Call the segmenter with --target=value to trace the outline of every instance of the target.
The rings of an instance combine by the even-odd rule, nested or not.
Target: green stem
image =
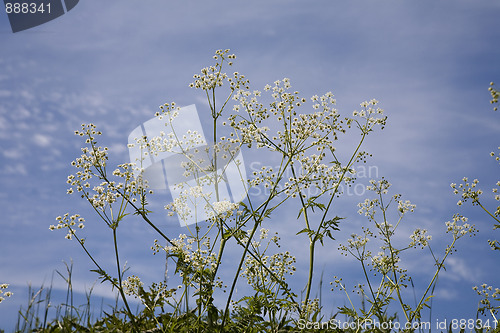
[[[367,134],[363,131],[363,135],[359,143],[346,166],[343,171],[335,188],[333,194],[332,194],[324,212],[321,220],[316,231],[315,235],[319,234],[319,233],[325,222],[326,216],[340,185],[344,178],[347,171],[350,167],[354,160]],[[313,268],[312,266],[314,262],[314,244],[317,240],[316,236],[312,239],[310,238],[309,258],[310,262],[309,273],[306,292],[306,298],[305,300],[307,303],[312,285],[313,272]]]
[[[489,215],[495,220],[500,223],[500,220],[498,219],[487,210],[479,201],[480,200],[475,200],[476,203]]]
[[[222,319],[221,332],[225,322],[225,320],[228,315],[229,307],[233,292],[234,292],[241,268],[244,262],[248,248],[257,229],[261,221],[260,219],[257,219],[254,224],[253,228],[246,244],[238,266],[237,271],[233,280],[229,294],[226,304],[223,317]]]
[[[305,302],[306,306],[309,299],[311,289],[313,273],[314,265],[315,240],[310,239],[309,252],[309,269],[308,280],[306,290]]]
[[[309,244],[309,270],[307,283],[306,288],[305,304],[307,305],[309,299],[312,283],[313,274],[314,268],[314,263],[315,243],[318,237],[314,236],[314,237],[308,232]],[[302,194],[298,186],[298,183],[296,183],[303,211],[305,223],[308,230],[311,230],[306,205],[302,196]],[[292,163],[291,169],[294,178],[297,179],[296,173]]]
[[[127,309],[128,314],[132,322],[134,328],[134,332],[138,331],[137,330],[134,316],[133,316],[131,311],[126,300],[122,287],[120,267],[118,254],[116,234],[116,229],[113,229],[113,233],[115,253],[117,263],[118,273],[119,285],[115,282],[113,280],[101,267],[96,261],[87,249],[84,244],[83,240],[79,238],[76,234],[73,229],[69,228],[72,234],[88,256],[98,269],[101,275],[103,275],[104,279],[108,281],[115,287],[119,290],[121,296]]]
[[[361,263],[364,275],[370,290],[373,300],[373,305],[368,313],[370,313],[371,309],[373,308],[378,313],[381,318],[382,316],[382,315],[380,307],[377,300],[378,296],[378,294],[376,297],[371,284],[371,283],[367,274],[366,267],[364,263],[364,252],[363,255],[361,258]]]
[[[133,328],[133,332],[138,331],[136,325],[135,318],[131,311],[123,291],[122,277],[122,273],[121,271],[119,258],[118,247],[117,242],[116,227],[112,229],[113,231],[113,241],[114,245],[116,262],[118,273],[119,286],[118,289],[122,299],[123,300],[127,310],[129,317],[131,320]]]
[[[278,278],[276,276],[272,270],[262,263],[261,259],[248,249],[256,230],[262,221],[262,217],[256,218],[255,215],[261,208],[263,212],[266,212],[267,207],[272,199],[276,196],[276,188],[286,169],[291,162],[289,158],[283,167],[284,160],[281,161],[280,170],[278,173],[276,184],[272,188],[270,196],[255,210],[247,192],[247,196],[252,213],[251,217],[254,218],[255,223],[247,242],[246,242],[241,259],[233,280],[222,319],[221,331],[222,333],[222,328],[228,315],[229,307],[236,284],[244,261],[247,253],[249,254],[260,263],[261,267],[264,267],[268,271],[272,278],[276,280],[285,291],[290,294],[289,296],[293,303],[294,302],[293,297],[289,291],[285,282]],[[236,236],[236,241],[241,245],[243,244]],[[281,203],[274,207],[275,208],[285,201],[282,201]]]
[[[382,193],[380,193],[380,203],[382,211],[383,216],[384,226],[378,228],[385,228],[385,230],[381,230],[383,235],[387,239],[385,240],[388,245],[391,256],[392,267],[391,268],[393,275],[394,282],[394,287],[400,304],[403,310],[407,322],[410,322],[401,294],[396,271],[394,254],[395,250],[392,245],[390,237],[392,232],[389,229],[387,219],[386,210],[390,203],[384,207]],[[401,220],[402,215],[398,221],[398,225]],[[397,226],[394,228],[394,231]]]
[[[228,238],[225,238],[223,234],[221,240],[221,241],[215,267],[213,275],[213,279],[215,279],[221,260],[224,249]]]
[[[151,227],[164,239],[169,243],[172,245],[175,245],[162,231],[151,222],[144,211],[136,206],[130,199],[130,197],[126,196],[124,192],[122,192],[114,186],[113,185],[113,189],[118,193],[119,193],[122,198],[126,198],[127,203],[134,209],[136,213],[140,215],[147,224]],[[107,182],[108,184],[112,185],[112,183],[108,180],[106,176],[103,176],[103,180]]]
[[[424,301],[426,296],[434,282],[437,278],[440,271],[444,266],[444,263],[449,254],[450,254],[453,247],[457,239],[455,237],[452,243],[449,247],[445,254],[444,258],[442,259],[440,263],[437,264],[438,267],[432,279],[422,297],[417,305],[415,309],[416,309],[415,313],[409,317],[411,318],[408,319],[409,324],[414,319],[419,311],[419,309]]]
[[[350,167],[354,160],[367,134],[364,131],[361,139],[359,143],[346,166],[343,171],[335,188],[327,205],[320,224],[318,227],[317,231],[318,233],[323,224],[330,207],[336,194],[337,194],[340,184],[343,180],[347,171]]]

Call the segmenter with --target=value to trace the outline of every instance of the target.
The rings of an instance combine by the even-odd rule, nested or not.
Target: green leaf
[[[313,233],[313,231],[307,228],[305,228],[296,233],[296,235],[298,235],[302,233],[306,233],[310,234],[312,231]]]

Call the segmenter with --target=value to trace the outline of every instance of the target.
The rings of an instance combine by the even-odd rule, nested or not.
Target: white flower
[[[231,203],[231,202],[226,200],[224,201],[214,202],[212,205],[213,211],[214,211],[216,215],[218,215],[234,210],[238,207],[238,204]]]
[[[200,186],[194,186],[189,189],[189,195],[195,198],[202,197],[203,195],[203,188]]]

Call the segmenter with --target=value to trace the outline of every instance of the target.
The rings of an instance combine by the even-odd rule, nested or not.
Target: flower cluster
[[[362,226],[363,235],[359,235],[353,232],[347,240],[347,245],[339,244],[338,250],[345,256],[351,255],[358,260],[363,261],[368,258],[373,254],[366,247],[367,243],[371,240],[369,239],[374,236],[373,232],[368,228]]]
[[[169,123],[172,123],[173,120],[178,117],[179,113],[180,107],[176,106],[176,102],[172,102],[170,103],[163,103],[165,104],[159,106],[160,111],[156,112],[155,115],[160,120],[161,120],[166,116],[168,119]],[[140,139],[139,137],[135,140]]]
[[[387,116],[383,116],[377,117],[374,115],[383,115],[384,110],[376,106],[380,102],[372,98],[372,100],[363,102],[359,105],[362,107],[362,111],[354,111],[353,114],[354,117],[358,117],[366,121],[363,124],[356,120],[355,121],[362,132],[366,134],[371,131],[376,124],[380,124],[381,128],[383,129],[385,125],[387,120]]]
[[[173,131],[166,134],[162,131],[159,136],[156,136],[147,141],[146,146],[153,155],[157,156],[161,153],[168,152],[180,153],[184,155],[188,158],[192,157],[199,152],[196,147],[206,144],[202,135],[196,131],[189,130],[181,136]],[[188,152],[193,148],[193,152]]]
[[[498,105],[499,102],[500,92],[494,88],[494,83],[492,82],[490,82],[490,86],[488,89],[490,92],[492,97],[491,104],[496,104]],[[497,111],[498,109],[496,105],[494,108],[494,111]]]
[[[4,292],[8,287],[10,285],[6,284],[0,284],[0,303],[6,299],[4,298],[10,297],[14,294],[13,293],[9,291]]]
[[[168,302],[168,298],[169,298],[176,294],[177,291],[183,287],[179,285],[177,288],[167,289],[167,285],[163,282],[157,283],[152,283],[149,287],[149,291],[145,290],[143,282],[136,276],[132,275],[122,282],[122,287],[125,294],[140,299],[143,305],[150,311],[154,312],[156,307],[161,307]]]
[[[487,310],[493,315],[498,314],[500,310],[500,288],[493,289],[493,287],[486,284],[481,284],[480,288],[474,285],[473,290],[477,292],[478,295],[482,297],[479,304],[484,305],[479,308],[479,312],[484,314],[485,310]],[[492,302],[498,302],[496,306]]]
[[[83,137],[87,137],[85,142],[91,146],[90,149],[86,147],[82,148],[83,153],[81,157],[72,162],[72,165],[80,168],[88,172],[94,167],[103,168],[106,166],[107,156],[108,152],[108,148],[106,147],[103,148],[97,145],[96,136],[102,135],[102,132],[96,130],[96,126],[92,123],[88,124],[81,124],[82,129],[81,131],[77,130],[74,133],[79,136]],[[85,178],[81,179],[85,181]]]
[[[500,151],[496,156],[494,152],[492,152],[491,151],[490,156],[494,157],[496,161],[500,162]],[[500,150],[500,147],[497,148]]]
[[[318,298],[314,298],[316,299],[310,299],[306,301],[302,301],[301,304],[301,313],[304,318],[308,318],[312,316],[320,311],[320,302]]]
[[[212,217],[226,217],[226,218],[232,214],[239,206],[239,204],[230,202],[231,201],[224,200],[222,201],[214,202],[211,207],[212,209],[211,213]]]
[[[119,167],[114,170],[112,174],[123,179],[125,183],[112,181],[107,182],[106,186],[108,192],[116,192],[111,194],[109,198],[117,199],[122,197],[127,200],[133,203],[137,202],[139,197],[146,193],[153,194],[152,190],[148,189],[148,181],[144,179],[140,173],[137,177],[132,176],[139,170],[135,163],[125,163],[117,166]],[[93,200],[91,203],[95,202],[95,206],[99,206],[104,207],[101,200],[94,201],[100,197],[92,196]],[[106,201],[108,204],[113,202]],[[106,199],[106,196],[101,199]]]
[[[467,179],[469,178],[465,177],[462,179],[464,183],[457,186],[454,182],[450,185],[453,190],[455,194],[459,194],[461,192],[462,199],[457,202],[457,205],[461,206],[464,203],[469,199],[472,199],[473,205],[477,204],[479,196],[484,192],[480,189],[474,190],[479,182],[476,178],[470,184]]]
[[[180,271],[180,275],[188,285],[194,286],[194,284],[207,279],[204,272],[213,272],[217,266],[217,254],[211,251],[211,242],[209,237],[203,238],[200,244],[195,237],[189,237],[184,234],[180,234],[177,239],[171,239],[171,245],[164,247],[159,246],[158,242],[156,241],[152,248],[155,253],[162,249],[167,252],[168,256],[177,258],[177,266]],[[219,280],[214,285],[221,288],[223,282]]]
[[[387,241],[394,235],[395,231],[395,227],[390,223],[386,221],[384,221],[380,223],[376,222],[375,223],[376,226],[380,235],[384,237],[383,239],[386,241]]]
[[[353,233],[349,239],[347,240],[348,244],[348,247],[354,249],[360,249],[364,247],[368,243],[369,239],[370,238],[366,237],[366,234],[362,236]]]
[[[338,122],[339,114],[334,107],[335,101],[331,92],[320,97],[312,96],[313,108],[318,111],[310,113],[298,114],[296,109],[306,103],[306,99],[299,96],[299,92],[288,92],[291,87],[289,78],[274,81],[274,86],[266,85],[263,91],[270,92],[273,100],[267,109],[259,100],[262,92],[258,91],[251,92],[240,88],[232,98],[239,104],[234,106],[235,113],[229,117],[228,123],[241,134],[241,143],[250,146],[255,142],[258,148],[266,147],[274,151],[284,152],[287,147],[298,147],[298,153],[306,147],[317,146],[319,152],[325,147],[331,147],[333,140],[337,140],[337,132],[345,132],[342,126],[342,122]],[[269,124],[282,123],[283,128],[270,134],[270,127],[263,123],[267,120]]]
[[[419,245],[422,249],[427,246],[430,240],[432,240],[432,236],[427,234],[427,230],[418,228],[414,230],[414,231],[410,236],[411,242],[409,243],[409,247],[413,247],[415,248]]]
[[[198,191],[199,185],[194,187],[188,188],[181,191],[179,195],[174,199],[174,201],[164,206],[164,208],[169,211],[167,215],[172,216],[176,213],[181,221],[186,221],[195,214],[190,207],[192,203],[195,208],[198,198],[201,202],[205,202],[206,200],[205,196],[202,191]],[[205,194],[209,197],[211,194]]]
[[[253,93],[244,89],[238,89],[232,98],[239,103],[233,107],[234,114],[229,116],[228,121],[223,124],[229,125],[237,131],[238,137],[231,140],[232,143],[245,144],[249,147],[251,147],[254,141],[258,148],[264,147],[266,144],[266,133],[270,130],[268,126],[260,126],[264,120],[269,117],[267,110],[262,103],[257,100],[261,95],[261,91],[254,91]],[[241,112],[239,111],[246,111],[248,118]]]
[[[499,195],[500,180],[495,183],[495,185],[498,187],[493,188],[492,191],[494,194],[494,198],[496,201],[500,201],[500,193]],[[492,152],[489,154],[493,157],[495,157],[496,161],[499,161],[500,163],[500,152],[495,156],[494,152]],[[498,217],[500,216],[500,205],[497,207],[495,212],[494,215]],[[500,150],[500,147],[497,148]]]
[[[200,203],[203,205],[206,215],[209,219],[220,218],[229,218],[229,217],[239,213],[237,210],[239,203],[233,203],[227,200],[223,200],[210,203],[210,200],[213,194],[212,192],[203,192],[203,187],[198,185],[191,187],[184,186],[184,184],[178,184],[182,187],[185,187],[174,200],[174,201],[164,206],[164,208],[169,211],[167,215],[172,216],[176,213],[182,221],[186,221],[194,215],[192,214],[200,214],[196,210]]]
[[[108,158],[108,147],[97,147],[96,136],[101,134],[93,124],[82,124],[82,131],[75,131],[76,136],[87,136],[86,143],[91,146],[82,148],[82,155],[71,163],[75,167],[79,170],[74,174],[69,175],[66,182],[72,186],[68,190],[68,194],[75,193],[74,189],[81,194],[81,198],[86,198],[95,209],[103,212],[120,198],[122,198],[133,203],[137,201],[136,197],[144,194],[147,190],[147,181],[142,180],[142,176],[134,177],[133,175],[137,168],[134,163],[127,163],[119,165],[112,173],[115,176],[120,178],[125,182],[118,182],[108,179],[106,172],[106,162]],[[92,186],[90,182],[91,178],[96,178],[100,180],[96,185]]]
[[[79,229],[83,229],[85,220],[79,214],[75,214],[71,216],[70,217],[68,212],[62,216],[58,216],[55,221],[59,221],[57,225],[50,225],[49,229],[51,230],[68,228],[68,232],[65,238],[71,240],[73,235],[75,235],[75,228],[76,224]]]
[[[472,204],[481,206],[485,211],[486,209],[481,204],[479,200],[480,195],[484,192],[480,189],[476,189],[479,182],[476,178],[471,182],[469,182],[467,177],[465,177],[461,180],[465,183],[458,185],[454,183],[450,184],[450,185],[454,192],[454,194],[461,194],[461,199],[456,204],[460,206],[464,204],[468,199],[472,199]],[[495,185],[497,186],[492,189],[493,196],[496,201],[500,201],[499,186],[500,188],[500,181],[497,181]],[[492,214],[498,218],[500,215],[500,205],[496,207],[496,211]],[[500,152],[497,157],[493,151],[489,154],[498,161],[500,161]]]
[[[393,271],[399,271],[398,264],[401,260],[396,254],[388,255],[383,252],[377,252],[379,253],[371,258],[371,263],[374,268],[375,269],[384,275],[386,275]]]
[[[122,287],[125,294],[129,295],[133,295],[137,297],[139,294],[139,289],[143,287],[143,283],[140,279],[140,278],[134,275],[132,275],[122,282]]]
[[[206,67],[201,70],[201,74],[196,74],[192,77],[196,80],[188,86],[199,89],[208,90],[214,89],[223,85],[223,81],[227,78],[227,74],[222,72],[221,71],[224,60],[228,59],[228,65],[231,66],[232,64],[232,60],[237,57],[233,54],[229,54],[229,49],[224,50],[217,50],[214,56],[215,61],[220,59],[220,62],[217,62],[215,66]]]
[[[283,286],[278,282],[286,282],[286,275],[293,275],[296,270],[295,264],[297,259],[287,251],[270,255],[267,254],[272,243],[279,248],[279,238],[276,233],[273,237],[269,238],[269,230],[261,227],[259,238],[250,243],[254,252],[258,254],[258,259],[252,256],[248,255],[245,261],[245,269],[239,274],[246,278],[248,282],[257,292],[261,292],[265,290],[274,290],[277,295],[279,289]],[[247,236],[242,241],[247,243],[251,231],[247,231]]]
[[[249,185],[252,186],[257,186],[263,183],[266,189],[267,188],[271,188],[275,185],[277,185],[276,179],[278,175],[277,174],[277,173],[272,172],[274,171],[272,167],[262,166],[260,170],[256,170],[252,172],[253,178],[249,180]]]
[[[366,198],[363,202],[358,203],[359,210],[358,211],[359,214],[362,215],[364,214],[370,221],[374,221],[376,212],[376,207],[380,206],[379,205],[379,200],[377,199],[371,199]]]
[[[371,185],[368,185],[366,189],[369,191],[372,191],[379,195],[386,194],[388,193],[388,189],[389,189],[391,185],[383,176],[380,181],[373,180],[373,179],[369,181]]]
[[[330,284],[332,286],[331,291],[334,291],[335,288],[337,288],[341,290],[341,291],[345,291],[346,290],[342,282],[344,280],[340,277],[336,276],[334,276],[334,281],[331,281]]]
[[[459,214],[454,214],[452,221],[447,221],[445,224],[447,228],[447,233],[452,233],[454,239],[458,239],[466,235],[473,236],[476,234],[477,230],[474,225],[467,224],[468,218],[463,216]]]
[[[286,189],[289,186],[297,192],[311,188],[311,193],[320,193],[329,192],[332,196],[333,194],[340,195],[341,193],[339,187],[342,182],[347,186],[351,186],[355,180],[355,170],[351,168],[341,167],[339,163],[324,163],[325,153],[319,154],[312,154],[308,156],[301,154],[297,161],[295,161],[293,167],[298,164],[300,167],[296,173],[296,177],[290,177],[288,181],[284,184]],[[290,195],[290,190],[289,189],[284,192]]]
[[[247,258],[245,262],[245,268],[240,275],[247,278],[248,284],[253,286],[255,288],[258,286],[262,288],[266,285],[271,284],[275,285],[276,281],[272,277],[267,270],[262,267],[262,265],[267,266],[271,272],[273,272],[275,276],[285,281],[285,275],[293,275],[296,270],[295,264],[297,259],[287,251],[281,253],[277,253],[270,256],[269,255],[265,255],[260,258],[260,262],[252,257]]]
[[[402,200],[398,200],[398,211],[402,214],[404,214],[408,212],[413,212],[416,207],[416,205],[411,203],[409,200],[407,200],[403,202]]]

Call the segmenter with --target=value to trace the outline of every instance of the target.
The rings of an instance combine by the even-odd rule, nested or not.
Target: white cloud
[[[0,89],[0,98],[10,97],[12,94],[12,92],[7,90],[4,90]]]
[[[125,143],[120,144],[118,143],[114,143],[109,146],[109,149],[110,153],[117,154],[115,155],[121,154],[128,150]]]
[[[9,159],[18,159],[22,157],[23,155],[20,149],[7,149],[3,151],[2,152],[3,156]]]
[[[42,147],[48,147],[51,143],[51,139],[49,136],[37,133],[33,136],[33,140],[36,145]]]
[[[450,300],[459,299],[460,297],[460,292],[455,288],[456,289],[450,288],[437,288],[437,290],[435,293],[435,297],[437,297],[439,299],[446,300]]]
[[[3,171],[2,173],[10,175],[27,175],[28,173],[25,165],[20,163],[15,163],[17,164],[7,164],[3,166]]]
[[[30,117],[31,113],[24,105],[19,105],[16,110],[12,113],[14,113],[14,119],[17,121],[24,120]]]
[[[36,98],[33,92],[27,90],[23,90],[18,93],[18,95],[24,100],[31,101]]]
[[[479,271],[473,267],[472,263],[468,262],[464,259],[460,257],[452,257],[448,257],[445,263],[446,271],[442,271],[442,277],[457,281],[478,282],[481,277],[481,275]]]

